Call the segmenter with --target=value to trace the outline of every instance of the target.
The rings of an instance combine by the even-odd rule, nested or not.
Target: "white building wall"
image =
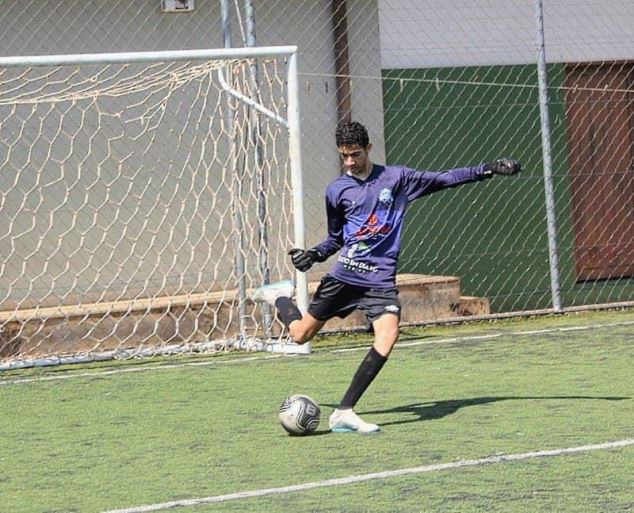
[[[533,63],[536,59],[536,17],[535,0],[379,0],[382,68],[413,68],[523,64]],[[630,59],[634,51],[634,3],[630,0],[544,0],[544,19],[547,61],[552,62],[579,62]]]

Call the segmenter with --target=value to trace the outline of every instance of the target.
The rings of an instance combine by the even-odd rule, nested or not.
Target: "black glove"
[[[288,253],[291,257],[292,262],[296,269],[302,272],[305,272],[310,269],[315,262],[321,262],[325,260],[324,256],[316,249],[303,250],[298,248],[293,248]]]
[[[517,174],[521,172],[522,168],[521,164],[519,161],[507,158],[501,158],[496,160],[492,163],[486,164],[485,169],[485,174],[499,174],[509,176]]]

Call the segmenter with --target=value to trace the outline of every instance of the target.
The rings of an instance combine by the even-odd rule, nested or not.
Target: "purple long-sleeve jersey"
[[[343,175],[329,184],[326,190],[326,207],[328,226],[328,237],[315,247],[326,258],[342,249],[330,274],[344,283],[374,288],[394,288],[404,217],[408,203],[427,194],[464,184],[481,180],[486,177],[484,164],[474,167],[459,168],[440,172],[420,171],[401,166],[384,166],[374,164],[371,173],[365,181],[350,175]]]

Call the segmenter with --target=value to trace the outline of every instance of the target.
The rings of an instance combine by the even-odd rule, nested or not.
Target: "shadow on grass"
[[[363,411],[358,413],[363,415],[386,414],[403,413],[409,416],[401,420],[380,423],[383,426],[405,424],[414,422],[427,421],[439,419],[455,413],[462,408],[468,407],[486,405],[506,401],[517,401],[552,400],[571,401],[586,400],[619,401],[631,399],[630,397],[608,396],[503,396],[497,397],[481,397],[410,404],[381,410]],[[335,405],[324,405],[335,407]]]

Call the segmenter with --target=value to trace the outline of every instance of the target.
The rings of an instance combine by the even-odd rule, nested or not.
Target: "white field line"
[[[90,371],[90,372],[71,372],[60,374],[19,378],[8,378],[0,380],[0,386],[64,380],[79,378],[88,378],[130,373],[177,369],[216,365],[237,364],[278,358],[299,357],[295,355],[285,355],[281,353],[272,354],[268,353],[250,357],[238,358],[230,360],[224,359],[213,359],[200,362],[174,363],[133,366],[115,369]],[[465,343],[532,335],[576,331],[584,331],[605,328],[634,325],[634,321],[620,321],[620,322],[550,328],[531,330],[445,338],[429,340],[424,339],[407,342],[398,342],[397,347],[402,348],[415,347],[425,345],[440,345],[452,343]],[[330,352],[337,353],[367,351],[367,346],[359,346],[351,348],[330,350]]]
[[[476,459],[398,469],[325,480],[309,482],[274,488],[267,488],[199,498],[179,500],[107,511],[103,513],[145,513],[179,507],[191,507],[206,504],[221,503],[229,501],[267,496],[278,495],[336,486],[342,486],[375,480],[414,475],[461,468],[558,456],[621,448],[634,445],[634,439],[625,439],[611,442],[573,447],[513,454],[492,456]]]
[[[145,372],[160,370],[183,369],[181,368],[207,366],[221,364],[233,364],[263,360],[283,357],[288,356],[283,354],[269,354],[250,357],[238,358],[231,360],[221,360],[217,361],[209,360],[198,362],[155,364],[147,366],[133,366],[122,368],[106,370],[97,370],[89,372],[75,372],[64,374],[23,378],[9,378],[4,380],[0,380],[0,386],[5,385],[52,381],[65,380],[77,378],[87,378],[130,373]]]
[[[459,337],[446,338],[435,340],[418,340],[407,342],[397,342],[397,348],[414,347],[424,345],[442,344],[466,342],[472,342],[517,336],[525,336],[564,332],[591,330],[605,328],[621,326],[629,326],[634,325],[634,321],[621,321],[617,322],[601,324],[572,326],[551,328],[547,328],[536,330],[531,330],[497,333]],[[349,352],[363,350],[367,350],[367,347],[354,347],[356,348],[336,349],[331,352]]]

